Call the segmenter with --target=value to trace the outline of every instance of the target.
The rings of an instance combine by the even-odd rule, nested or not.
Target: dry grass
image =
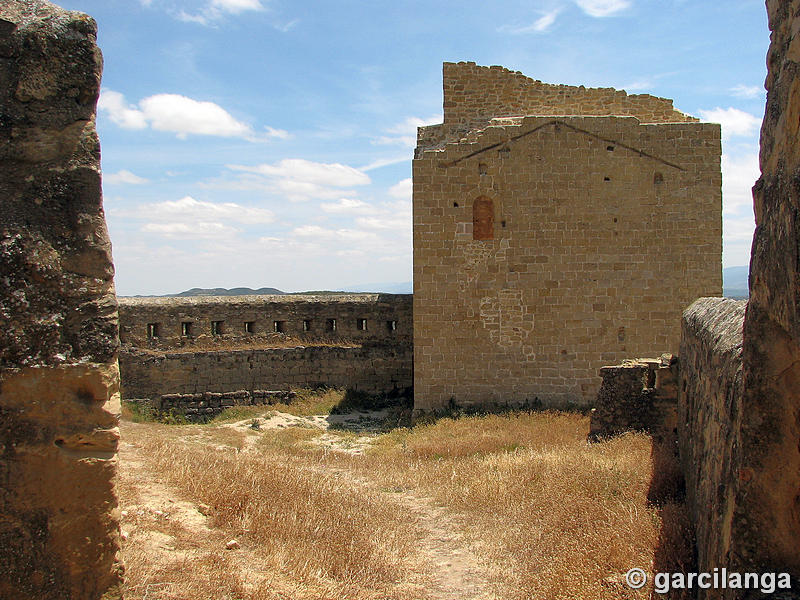
[[[442,420],[435,423],[376,436],[365,456],[330,451],[310,443],[323,432],[297,428],[243,434],[226,426],[195,426],[131,425],[152,470],[187,499],[212,506],[212,530],[220,539],[236,535],[264,575],[260,577],[232,562],[231,555],[213,551],[201,543],[197,569],[180,573],[180,563],[154,568],[150,559],[126,555],[130,584],[129,598],[144,598],[143,586],[180,580],[183,592],[174,596],[174,587],[150,588],[149,598],[246,598],[256,600],[278,598],[427,598],[426,577],[418,552],[421,532],[410,509],[390,498],[397,492],[432,500],[446,509],[448,526],[458,530],[487,563],[489,577],[502,599],[613,599],[650,597],[648,587],[635,593],[624,586],[620,575],[630,568],[691,564],[687,547],[687,523],[680,504],[652,504],[653,484],[661,498],[671,498],[675,474],[652,483],[653,449],[649,436],[632,434],[595,444],[587,445],[588,417],[561,413],[524,413]],[[335,402],[335,395],[317,399],[310,393],[294,409]],[[199,585],[212,588],[192,592]]]
[[[588,417],[554,412],[514,415],[445,419],[428,426],[394,432],[382,438],[365,460],[341,458],[363,473],[370,473],[387,489],[413,489],[433,496],[439,503],[466,517],[462,521],[481,546],[488,549],[496,577],[503,581],[507,598],[648,598],[647,589],[634,593],[618,584],[618,576],[634,566],[651,569],[661,526],[658,508],[647,503],[651,477],[651,439],[643,434],[631,434],[598,444],[587,445]]]
[[[426,597],[420,590],[425,573],[413,562],[413,551],[417,540],[412,516],[384,503],[380,494],[321,469],[315,461],[284,450],[314,434],[306,430],[287,430],[270,435],[268,439],[286,439],[285,443],[259,444],[257,452],[241,452],[242,434],[227,427],[138,425],[136,440],[154,473],[184,498],[209,507],[210,527],[219,535],[203,555],[194,559],[190,570],[179,560],[154,569],[149,558],[126,550],[129,598],[143,598],[142,590],[150,590],[150,598],[249,598],[300,598],[406,599]],[[270,574],[253,586],[253,573],[243,573],[229,564],[231,554],[210,549],[224,547],[224,541],[234,537],[258,559],[258,572]],[[184,591],[174,597],[177,587]],[[160,439],[165,432],[170,439]],[[169,582],[161,588],[152,586]],[[142,526],[134,521],[129,526]]]

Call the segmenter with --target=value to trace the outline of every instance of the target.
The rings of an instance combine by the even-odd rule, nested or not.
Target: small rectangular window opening
[[[274,332],[279,333],[285,333],[286,329],[286,321],[275,321],[274,320],[273,325]]]
[[[211,321],[211,331],[212,335],[223,335],[223,327],[224,321]]]
[[[245,333],[249,334],[253,334],[255,330],[255,322],[251,321],[246,321],[248,322],[244,322],[244,329]]]
[[[327,330],[331,332],[335,332],[337,327],[336,319],[328,319],[327,322]]]
[[[192,335],[192,322],[182,322],[181,325],[181,336],[186,337],[191,337]]]
[[[303,320],[303,331],[306,332],[310,331],[311,329],[311,320]]]
[[[397,327],[397,321],[395,320],[390,320],[386,322],[388,331],[392,332],[396,331]]]
[[[361,331],[366,331],[367,329],[367,319],[362,318],[358,318],[360,319],[357,319],[357,329]]]
[[[147,337],[150,339],[155,339],[159,337],[159,323],[147,323]]]

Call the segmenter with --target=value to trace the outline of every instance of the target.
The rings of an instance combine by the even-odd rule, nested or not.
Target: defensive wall
[[[374,294],[348,294],[344,295],[312,295],[158,298],[120,298],[120,367],[123,399],[147,399],[160,407],[164,402],[162,396],[244,392],[232,397],[237,403],[251,403],[259,399],[258,391],[327,386],[346,388],[371,394],[403,394],[413,385],[412,304],[410,295]],[[176,404],[171,400],[173,408],[222,409],[223,404],[196,406],[202,400],[187,397]]]
[[[451,404],[485,406],[540,400],[545,406],[589,405],[599,388],[598,368],[630,357],[678,353],[681,311],[697,297],[721,295],[721,150],[719,125],[699,122],[674,110],[671,101],[647,96],[630,96],[621,91],[546,85],[498,67],[478,67],[472,63],[444,64],[444,124],[420,129],[413,163],[415,411],[431,411]]]
[[[657,216],[679,202],[703,215],[702,193],[717,201],[718,173],[708,161],[719,145],[718,129],[680,121],[665,108],[657,128],[643,123],[644,113],[620,117],[560,115],[490,120],[484,129],[473,129],[473,113],[448,102],[468,89],[456,83],[459,70],[486,78],[487,90],[502,90],[487,104],[489,113],[533,88],[578,98],[577,107],[588,112],[589,98],[609,97],[634,106],[633,96],[540,84],[497,68],[487,69],[468,64],[454,65],[444,125],[421,131],[415,166],[415,287],[414,308],[425,309],[414,331],[424,393],[423,408],[433,408],[446,391],[430,380],[467,382],[453,398],[486,402],[475,382],[482,376],[496,385],[520,384],[523,396],[534,391],[508,366],[522,354],[525,369],[541,356],[546,369],[554,369],[553,353],[563,360],[564,371],[530,372],[558,398],[585,366],[577,356],[586,346],[609,362],[619,355],[658,355],[628,340],[628,327],[616,326],[615,297],[660,289],[656,278],[671,278],[680,293],[693,291],[679,273],[659,272],[658,256],[646,254],[645,238],[658,248]],[[94,22],[83,14],[64,11],[43,0],[8,0],[0,6],[0,101],[3,108],[0,151],[0,193],[5,200],[0,229],[0,311],[9,323],[0,333],[0,597],[27,600],[119,598],[122,576],[114,484],[118,435],[117,315],[110,248],[102,210],[98,143],[93,123],[102,67]],[[676,428],[687,485],[687,500],[697,536],[699,570],[789,572],[793,577],[794,596],[800,584],[800,336],[798,183],[800,176],[800,37],[796,35],[800,0],[767,2],[772,41],[768,57],[767,106],[761,139],[761,176],[754,189],[757,228],[752,251],[749,303],[702,297],[683,313]],[[290,337],[282,331],[257,332],[283,320],[265,312],[262,319],[238,313],[158,310],[143,313],[124,337],[129,350],[155,357],[182,353],[230,351],[252,336]],[[676,363],[665,358],[603,369],[606,404],[619,391],[622,403],[666,399]],[[679,263],[718,288],[717,220],[701,221],[712,239],[698,238],[697,261],[714,260],[706,274],[678,249]],[[267,400],[266,389],[174,395],[168,401],[230,403],[240,393]],[[658,418],[646,410],[617,410],[609,404],[604,428],[627,418],[627,428]],[[639,331],[673,318],[644,304],[631,304]],[[574,341],[575,323],[561,320],[569,334],[560,338],[547,327],[548,320],[568,316],[587,323],[573,351],[561,342]],[[700,590],[700,598],[739,600],[763,595],[724,590]],[[594,254],[594,235],[625,239],[625,244]],[[669,166],[690,186],[660,195],[669,180]],[[694,236],[683,221],[664,237],[684,243]],[[603,183],[626,182],[613,197],[597,193]],[[602,214],[630,226],[636,235],[613,229]],[[339,347],[368,347],[367,333],[361,341],[339,340]],[[434,334],[454,332],[440,339],[459,351],[445,354]],[[438,329],[431,320],[451,311],[456,316]],[[620,344],[602,356],[609,330]],[[582,294],[606,290],[590,308]],[[631,153],[622,166],[611,159],[620,149]],[[710,177],[707,187],[692,187],[702,171]],[[181,335],[183,321],[197,324],[192,335]],[[229,329],[238,323],[254,323],[255,331]],[[620,201],[635,194],[644,209]],[[483,101],[461,99],[462,106],[483,106]],[[518,176],[513,160],[529,165]],[[449,143],[464,127],[468,138]],[[334,350],[328,340],[306,340]],[[539,145],[520,141],[546,135]],[[573,229],[563,207],[573,208]],[[628,214],[647,224],[640,231]],[[474,356],[488,349],[479,365]],[[672,159],[664,144],[676,147]],[[640,165],[653,160],[652,172]]]
[[[19,600],[112,600],[121,597],[122,569],[119,563],[119,526],[114,478],[117,468],[119,397],[117,315],[110,244],[102,207],[99,144],[95,129],[95,108],[100,88],[102,57],[96,45],[96,24],[89,16],[60,9],[44,0],[4,0],[0,5],[0,231],[0,445],[0,598]]]
[[[800,0],[781,2],[767,1],[771,42],[767,58],[767,103],[761,132],[760,177],[753,189],[756,226],[750,264],[750,297],[745,311],[724,301],[702,300],[685,314],[681,385],[680,411],[684,422],[679,431],[682,457],[686,465],[688,498],[698,533],[698,555],[701,568],[722,564],[733,570],[783,571],[792,574],[795,597],[800,586],[800,430],[800,295],[797,284],[800,274],[797,249],[800,232],[798,213],[798,182],[800,178],[800,77]],[[708,598],[734,598],[733,593],[708,592]]]
[[[683,313],[679,362],[677,440],[686,484],[687,502],[696,540],[698,571],[708,572],[725,567],[729,572],[789,573],[793,590],[773,597],[797,598],[800,587],[800,381],[800,296],[796,283],[800,277],[797,246],[800,235],[797,182],[800,178],[800,59],[800,0],[766,2],[772,38],[767,58],[767,104],[761,132],[760,177],[753,189],[756,226],[751,255],[748,302],[716,298],[700,298]],[[700,600],[737,600],[766,597],[759,590],[722,589],[698,589]],[[653,397],[635,386],[617,386],[617,399],[598,398],[598,404],[630,405],[631,399]],[[625,429],[624,411],[618,410],[618,425]],[[657,419],[645,427],[660,427]]]
[[[369,342],[410,343],[413,335],[411,295],[385,294],[307,295],[294,295],[212,297],[147,297],[119,298],[120,340],[124,346],[167,349],[184,347],[203,342],[228,342],[277,339],[288,336],[294,339],[335,343],[344,341],[360,343]]]

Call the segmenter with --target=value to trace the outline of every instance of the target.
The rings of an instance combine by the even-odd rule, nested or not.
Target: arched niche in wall
[[[473,240],[489,240],[494,238],[494,204],[492,200],[485,196],[479,196],[473,203]]]

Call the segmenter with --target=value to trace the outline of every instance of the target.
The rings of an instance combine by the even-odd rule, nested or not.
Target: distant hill
[[[215,296],[267,295],[329,295],[363,293],[411,294],[413,289],[412,282],[389,282],[385,283],[376,283],[360,284],[344,287],[338,290],[320,290],[297,292],[285,292],[275,288],[263,288],[255,289],[240,287],[230,289],[222,288],[196,288],[173,294],[166,294],[162,297],[182,297]]]
[[[749,266],[736,266],[723,269],[723,296],[730,298],[744,299],[749,297],[749,287],[748,283],[749,271]]]
[[[166,294],[165,297],[180,297],[203,296],[231,296],[254,295],[284,295],[287,293],[275,288],[264,288],[254,289],[243,287],[231,288],[233,289],[219,288],[195,288],[182,292],[174,294]]]

